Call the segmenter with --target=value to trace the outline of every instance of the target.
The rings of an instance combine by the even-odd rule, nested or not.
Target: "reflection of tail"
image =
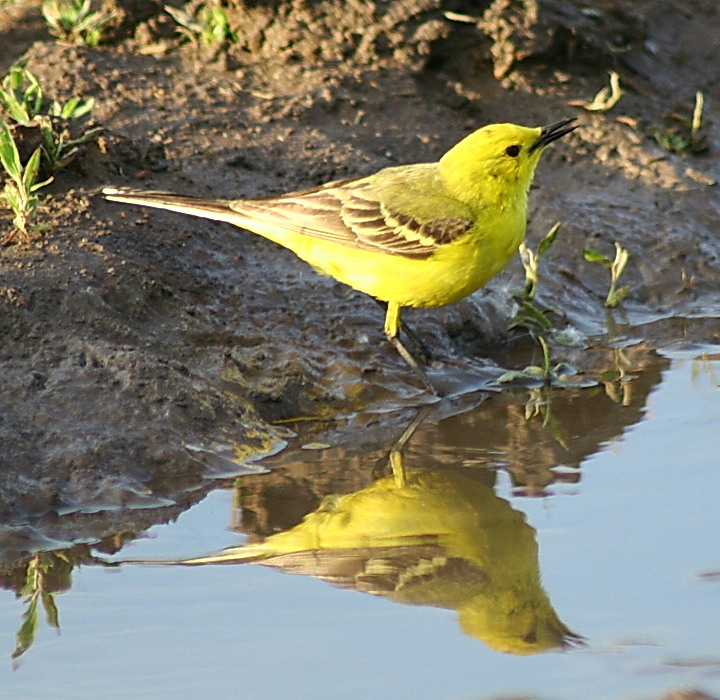
[[[191,566],[215,564],[248,563],[264,559],[272,554],[268,547],[260,543],[255,545],[248,545],[228,548],[216,554],[188,559],[174,560],[124,560],[118,563],[124,564],[162,566]]]

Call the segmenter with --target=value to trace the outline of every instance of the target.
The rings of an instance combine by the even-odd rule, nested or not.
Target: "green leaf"
[[[38,628],[37,611],[37,598],[33,596],[24,615],[23,621],[16,635],[16,646],[11,658],[16,659],[26,652],[32,645],[35,640]]]
[[[586,261],[600,263],[608,266],[612,266],[612,261],[607,257],[596,251],[589,249],[584,249],[583,254]]]
[[[15,122],[25,124],[29,123],[34,115],[41,111],[43,96],[42,89],[36,77],[30,71],[15,65],[2,82],[2,89],[0,89],[0,99],[9,117]]]
[[[3,191],[3,195],[11,209],[16,214],[22,209],[22,205],[17,188],[8,184],[5,187]]]
[[[539,259],[550,247],[553,243],[560,228],[562,222],[557,222],[550,230],[546,236],[542,239],[538,247],[536,257]]]
[[[516,370],[509,370],[496,379],[495,382],[499,384],[519,381],[527,378],[526,374],[522,371]]]
[[[26,164],[23,175],[22,180],[26,190],[30,191],[35,182],[39,170],[41,154],[42,154],[42,148],[38,147],[33,153]]]
[[[80,96],[74,96],[61,106],[57,103],[54,104],[55,112],[56,116],[70,120],[75,120],[80,118],[91,112],[94,107],[95,99],[91,97],[82,102]]]
[[[552,323],[543,312],[531,302],[525,301],[521,306],[521,313],[529,320],[535,323],[540,329],[548,330],[552,328]]]
[[[3,120],[0,124],[0,160],[4,168],[11,177],[19,183],[22,176],[22,167],[18,150],[10,130],[6,123]]]
[[[59,614],[54,598],[54,594],[46,592],[42,592],[42,601],[46,616],[46,620],[49,625],[59,630]]]
[[[29,192],[32,193],[50,184],[54,181],[54,177],[50,177],[42,182],[33,184],[29,189]]]
[[[546,376],[546,372],[544,368],[536,365],[529,365],[524,368],[523,373],[524,376],[537,380],[543,380]]]
[[[605,306],[609,308],[614,308],[620,304],[624,300],[628,294],[630,290],[629,285],[625,285],[616,289],[612,289],[609,293],[605,303]]]

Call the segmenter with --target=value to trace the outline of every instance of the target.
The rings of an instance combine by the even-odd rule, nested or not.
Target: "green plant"
[[[16,635],[16,647],[12,654],[12,659],[17,660],[31,647],[35,640],[39,624],[38,619],[38,603],[40,602],[44,610],[47,624],[55,629],[59,629],[59,619],[58,610],[54,599],[56,594],[50,591],[46,580],[49,572],[56,565],[55,558],[55,553],[36,553],[27,565],[25,583],[19,594],[28,605],[23,616],[23,621]]]
[[[237,32],[232,29],[226,13],[218,3],[212,2],[202,5],[194,16],[185,10],[165,5],[164,9],[175,21],[178,25],[178,32],[185,38],[193,43],[209,46],[225,41],[237,42]]]
[[[666,124],[652,126],[650,130],[650,135],[661,148],[670,152],[681,154],[687,152],[698,154],[705,152],[708,148],[707,134],[703,128],[704,94],[700,91],[696,91],[692,113],[689,117],[687,107],[679,109],[679,113],[673,112],[666,115]]]
[[[539,280],[539,261],[552,245],[562,223],[558,222],[550,230],[540,242],[536,251],[532,251],[523,240],[518,250],[525,273],[525,283],[522,291],[518,296],[519,309],[509,324],[509,328],[523,327],[533,330],[547,331],[552,329],[552,323],[547,316],[546,312],[537,307],[534,302]]]
[[[588,249],[584,250],[584,258],[590,262],[598,263],[606,266],[610,269],[611,279],[610,287],[605,302],[605,306],[609,308],[615,308],[626,297],[630,289],[629,285],[618,286],[619,279],[629,259],[629,252],[620,245],[619,243],[615,242],[616,253],[614,261],[602,254],[593,250]]]
[[[20,155],[8,125],[3,120],[0,124],[0,162],[8,176],[2,194],[14,214],[13,223],[17,229],[6,239],[5,243],[12,241],[17,231],[26,240],[30,240],[31,223],[38,208],[39,200],[36,192],[51,182],[52,177],[42,182],[37,182],[40,167],[41,147],[36,148],[24,166],[21,161]]]
[[[83,131],[77,136],[73,137],[68,129],[58,128],[54,120],[47,116],[38,118],[38,124],[41,132],[43,143],[43,153],[49,172],[54,173],[63,168],[75,157],[81,145],[92,140],[102,131],[102,127],[94,127]]]
[[[40,114],[43,104],[43,91],[36,77],[29,71],[19,66],[13,66],[3,79],[0,88],[0,103],[8,117],[18,123],[29,124],[36,115]]]
[[[89,114],[94,106],[94,98],[83,99],[76,95],[63,104],[55,100],[48,102],[37,78],[27,69],[17,65],[12,67],[0,85],[0,103],[8,117],[19,124],[30,124],[36,116],[44,114],[70,120],[76,120]]]
[[[107,24],[115,18],[117,12],[111,11],[92,11],[91,0],[44,0],[42,6],[42,12],[52,35],[64,41],[75,44],[83,44],[89,47],[97,46],[101,40],[103,31]]]
[[[536,252],[529,248],[523,240],[519,247],[519,252],[522,264],[525,271],[525,283],[523,293],[523,301],[527,301],[532,302],[536,294],[539,276],[538,269],[540,259],[547,251],[553,243],[562,223],[557,222],[540,242]]]
[[[96,137],[101,130],[100,126],[85,130],[73,135],[67,125],[89,115],[94,106],[94,98],[83,99],[78,96],[72,96],[66,103],[61,103],[56,100],[48,101],[38,80],[31,72],[24,68],[15,65],[0,83],[0,104],[6,114],[14,123],[39,130],[42,146],[41,171],[50,175],[65,167],[75,156],[80,146]]]
[[[80,146],[94,138],[101,131],[100,127],[84,129],[76,126],[79,120],[88,115],[94,106],[94,98],[83,99],[76,95],[63,103],[47,100],[37,78],[25,68],[15,65],[0,83],[0,108],[8,119],[0,119],[0,163],[7,176],[2,194],[14,215],[15,230],[4,243],[12,241],[18,233],[25,240],[29,240],[39,203],[37,191],[51,182],[53,174],[67,165],[75,156]]]

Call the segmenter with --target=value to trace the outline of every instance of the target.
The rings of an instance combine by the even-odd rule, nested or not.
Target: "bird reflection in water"
[[[570,630],[559,618],[541,584],[536,533],[520,512],[486,486],[461,473],[446,469],[407,471],[404,463],[403,448],[425,415],[416,418],[388,456],[393,473],[356,492],[325,497],[320,506],[295,527],[272,535],[261,542],[225,549],[217,554],[175,562],[186,565],[253,563],[322,579],[331,583],[406,604],[427,605],[456,610],[462,630],[500,652],[526,655],[583,644],[583,638]]]

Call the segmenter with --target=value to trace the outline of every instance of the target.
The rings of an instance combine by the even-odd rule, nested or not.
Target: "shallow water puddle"
[[[7,654],[0,675],[3,698],[95,698],[180,698],[210,695],[262,698],[500,698],[658,698],[672,689],[694,687],[720,694],[720,509],[720,361],[712,348],[677,347],[659,354],[629,348],[603,386],[577,391],[506,390],[470,410],[442,418],[429,414],[402,451],[387,457],[393,443],[372,440],[371,418],[355,444],[326,447],[315,438],[264,461],[270,473],[241,477],[233,489],[217,490],[170,525],[157,526],[123,548],[114,560],[178,560],[218,553],[237,565],[155,566],[127,564],[112,569],[89,564],[94,553],[43,555],[34,569],[38,632],[14,672],[10,658],[27,605],[8,591],[0,599],[0,647]],[[61,630],[59,636],[44,618],[55,605]]]

